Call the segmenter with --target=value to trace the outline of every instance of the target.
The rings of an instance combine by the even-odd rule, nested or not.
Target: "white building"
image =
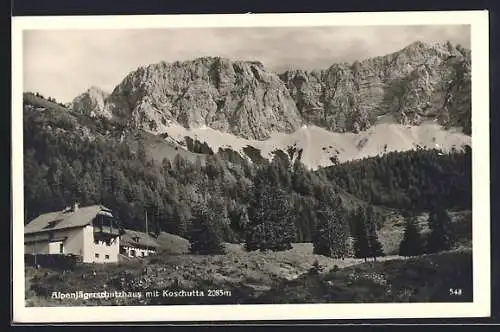
[[[156,242],[152,236],[146,233],[125,229],[120,238],[120,253],[129,257],[144,257],[153,254],[157,253],[159,246]]]
[[[73,206],[60,211],[43,214],[28,223],[25,227],[24,234],[25,254],[73,254],[81,256],[84,263],[99,263],[118,262],[120,246],[119,227],[110,210],[102,205],[95,205],[80,207],[76,204]]]

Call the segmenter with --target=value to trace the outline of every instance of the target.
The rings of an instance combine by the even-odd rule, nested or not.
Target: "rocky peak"
[[[112,116],[111,115],[106,108],[105,102],[109,95],[110,94],[95,86],[91,86],[87,91],[78,96],[68,105],[71,110],[93,117],[99,116],[103,116],[108,118]]]
[[[452,126],[459,125],[456,121],[448,121],[450,112],[456,112],[470,117],[470,90],[467,90],[471,80],[465,75],[458,74],[462,67],[470,68],[470,54],[463,48],[447,43],[432,45],[417,41],[394,53],[348,64],[346,63],[334,64],[319,74],[317,72],[289,71],[280,75],[297,104],[298,109],[305,121],[335,131],[357,131],[366,129],[374,123],[379,115],[391,113],[401,122],[407,124],[417,124],[428,117],[438,117],[443,124]],[[461,93],[454,93],[456,101],[459,95],[464,97],[452,107],[446,107],[447,94],[453,93],[451,86],[461,87]]]
[[[218,57],[203,57],[189,61],[169,63],[163,62],[140,68],[128,75],[114,90],[108,100],[108,106],[114,117],[126,121],[131,125],[153,131],[161,131],[162,126],[177,123],[187,128],[205,126],[247,138],[262,139],[269,137],[273,132],[291,132],[301,125],[301,117],[284,83],[276,74],[267,72],[261,62],[233,61]]]
[[[304,123],[313,124],[337,132],[351,131],[356,132],[365,130],[374,124],[379,116],[387,114],[404,124],[418,124],[429,118],[439,119],[440,123],[449,126],[462,126],[466,132],[470,130],[470,50],[449,43],[429,44],[417,41],[394,53],[351,63],[339,63],[322,70],[307,71],[299,69],[287,71],[278,75],[268,71],[260,61],[231,60],[227,58],[208,56],[186,61],[162,62],[141,67],[127,75],[109,96],[95,87],[74,99],[72,106],[73,110],[92,115],[100,114],[124,123],[133,128],[139,128],[154,132],[162,132],[172,125],[179,125],[188,128],[208,128],[250,139],[263,140],[278,132],[288,133],[296,130]]]

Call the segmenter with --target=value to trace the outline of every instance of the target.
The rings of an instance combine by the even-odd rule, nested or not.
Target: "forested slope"
[[[332,200],[339,198],[341,210],[347,212],[368,202],[375,205],[378,225],[384,222],[384,213],[397,209],[427,210],[432,203],[438,202],[448,208],[470,209],[470,150],[445,154],[438,151],[412,151],[386,154],[382,156],[342,164],[317,171],[309,171],[299,162],[290,163],[285,153],[277,152],[274,160],[259,159],[259,163],[254,163],[248,158],[238,158],[229,150],[214,153],[210,150],[194,149],[195,142],[190,143],[191,150],[208,154],[196,154],[180,147],[174,147],[142,131],[128,132],[126,128],[103,119],[95,119],[70,112],[61,105],[44,101],[44,110],[38,109],[40,98],[30,95],[25,99],[24,116],[24,173],[26,222],[44,212],[57,210],[78,201],[83,205],[100,203],[112,209],[125,227],[142,230],[146,212],[150,226],[156,232],[164,231],[185,236],[196,209],[205,209],[209,206],[217,210],[216,227],[226,242],[242,241],[245,228],[250,225],[257,209],[267,215],[282,206],[290,206],[286,213],[295,225],[293,242],[311,241],[316,227],[318,201],[328,192],[333,193]],[[273,205],[264,206],[258,197],[275,197]],[[355,222],[346,213],[343,217],[351,224]],[[163,151],[173,152],[161,159]]]

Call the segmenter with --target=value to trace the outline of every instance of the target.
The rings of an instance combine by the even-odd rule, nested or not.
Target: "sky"
[[[93,85],[110,93],[127,74],[141,66],[162,61],[170,62],[188,60],[203,56],[217,56],[238,60],[257,60],[262,62],[267,70],[280,72],[290,68],[313,69],[326,68],[336,62],[351,62],[394,52],[417,40],[430,43],[448,41],[470,48],[470,28],[466,25],[440,25],[428,26],[382,26],[263,28],[175,28],[120,30],[26,30],[23,36],[23,77],[24,91],[40,92],[47,97],[54,97],[57,101],[67,103]]]

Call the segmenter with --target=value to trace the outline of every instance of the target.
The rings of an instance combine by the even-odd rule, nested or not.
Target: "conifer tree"
[[[341,206],[339,199],[333,197],[332,192],[324,196],[326,197],[320,202],[317,214],[318,222],[313,242],[314,246],[314,253],[336,258],[343,258],[347,255],[348,247],[348,230],[341,211],[340,212]]]
[[[364,210],[360,207],[354,214],[355,219],[354,250],[354,257],[359,258],[364,258],[365,262],[369,254],[369,244],[367,231],[366,220],[366,215]]]
[[[427,244],[427,250],[429,253],[433,253],[446,250],[450,250],[454,246],[455,242],[454,234],[452,226],[450,217],[444,209],[440,208],[436,208],[430,211],[428,221],[429,227],[431,231],[428,237]]]
[[[369,254],[368,256],[373,258],[376,262],[376,257],[384,256],[383,248],[378,238],[377,230],[378,218],[378,214],[374,211],[371,205],[367,209],[366,213],[367,221],[367,228],[368,234],[367,234],[369,250],[368,252]]]
[[[403,239],[400,244],[399,249],[399,255],[407,257],[421,255],[424,251],[423,244],[420,232],[414,215],[406,215],[405,218],[405,228],[404,232]]]
[[[370,257],[376,260],[376,257],[384,256],[383,247],[378,239],[378,235],[376,229],[376,215],[370,205],[367,209],[359,208],[356,214],[355,227],[354,248],[355,258],[364,258],[365,260]]]
[[[280,188],[268,185],[264,179],[256,180],[256,185],[252,205],[250,221],[245,228],[245,247],[247,251],[260,250],[270,250],[277,251],[291,249],[291,244],[295,239],[296,229],[292,214],[292,208],[290,200]]]
[[[211,205],[216,203],[210,201],[206,204],[199,204],[193,214],[193,217],[188,235],[190,243],[190,252],[196,254],[222,254],[225,252],[218,218],[219,216],[215,213],[217,209],[211,209]]]

